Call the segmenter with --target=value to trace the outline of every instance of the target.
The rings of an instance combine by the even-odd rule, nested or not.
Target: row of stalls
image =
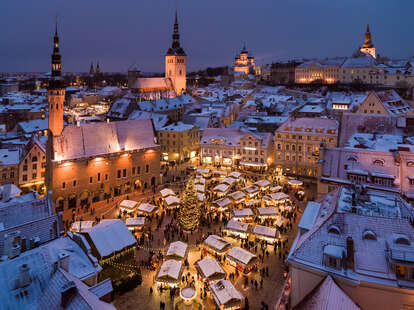
[[[228,222],[224,231],[227,235],[238,238],[247,239],[251,235],[257,239],[262,240],[270,244],[273,244],[281,238],[280,233],[277,229],[271,227],[260,225],[252,225],[232,219]]]
[[[178,287],[181,281],[181,277],[183,273],[184,267],[183,263],[186,259],[188,254],[188,246],[185,242],[177,241],[172,243],[171,243],[166,253],[164,262],[161,265],[155,277],[155,282],[160,286],[164,288],[171,288]]]
[[[244,298],[242,295],[227,278],[226,272],[218,261],[211,257],[206,257],[197,261],[194,265],[196,269],[199,281],[207,283],[212,296],[216,304],[219,309],[239,309],[243,302]],[[165,256],[165,260],[161,265],[155,277],[155,282],[160,286],[164,288],[172,288],[179,287],[184,269],[184,262],[187,258],[189,249],[187,244],[181,241],[177,241],[170,244]],[[186,305],[190,305],[195,298],[197,293],[194,287],[185,287],[180,290],[180,295]],[[236,258],[228,258],[231,259],[243,259],[236,255]]]
[[[179,199],[174,191],[168,188],[167,188],[160,190],[160,193],[162,197],[163,203],[165,208],[170,209],[178,208],[180,204],[180,199]]]
[[[215,235],[209,235],[204,241],[204,246],[203,250],[206,255],[208,253],[222,257],[224,256],[228,263],[244,273],[248,273],[257,265],[258,261],[257,256],[246,250],[239,247],[233,247],[231,243],[225,239],[219,236]]]

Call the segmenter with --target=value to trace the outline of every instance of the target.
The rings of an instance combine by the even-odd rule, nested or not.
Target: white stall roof
[[[227,254],[227,256],[235,259],[241,262],[246,265],[254,258],[257,256],[255,255],[250,252],[239,247],[233,247]]]
[[[260,204],[261,202],[261,200],[257,199],[255,200],[251,200],[244,203],[246,204],[244,205],[249,206],[257,204]]]
[[[206,184],[206,180],[203,178],[198,178],[194,179],[194,184],[206,185],[204,184]]]
[[[126,225],[129,227],[139,226],[143,226],[145,223],[145,217],[136,217],[134,218],[127,218],[126,221]]]
[[[242,302],[243,297],[240,293],[233,285],[229,280],[220,280],[212,285],[211,288],[212,294],[216,303],[219,306],[234,302],[234,301],[238,301]]]
[[[250,194],[253,194],[259,191],[259,188],[257,186],[253,185],[243,188],[244,191]]]
[[[231,244],[231,243],[224,239],[216,235],[209,235],[204,241],[204,243],[208,245],[221,251],[222,250],[226,247],[230,246]]]
[[[176,204],[180,204],[180,199],[175,196],[169,196],[165,198],[165,202],[166,202],[168,206],[174,205]]]
[[[213,203],[217,205],[218,207],[223,208],[232,204],[230,200],[228,199],[230,198],[225,197],[214,201]]]
[[[138,208],[137,210],[143,212],[148,213],[152,213],[156,208],[157,210],[157,206],[147,203],[141,203]]]
[[[268,181],[268,180],[262,179],[264,180],[260,180],[254,183],[261,188],[264,188],[270,186],[271,182]]]
[[[160,192],[163,198],[165,198],[169,196],[175,196],[175,192],[172,190],[168,188],[164,188],[166,189],[162,189]]]
[[[136,206],[137,206],[138,202],[131,200],[124,200],[120,203],[120,207],[124,209],[126,209],[130,211],[131,211],[135,210]]]
[[[278,210],[275,208],[257,208],[257,210],[259,214],[259,216],[276,216],[278,214]]]
[[[289,199],[290,198],[289,195],[286,194],[282,192],[275,192],[277,193],[272,193],[265,196],[266,199],[271,200],[277,201]]]
[[[224,192],[228,191],[229,187],[227,184],[221,184],[217,185],[217,186],[213,188],[213,191],[224,193]]]
[[[276,187],[272,187],[271,186],[270,191],[273,193],[277,192],[283,189],[282,188],[281,186],[274,186]]]
[[[236,182],[237,182],[234,178],[228,177],[227,177],[223,179],[221,183],[224,184],[232,185]]]
[[[169,277],[177,281],[180,276],[181,269],[183,264],[179,261],[175,260],[166,260],[161,266],[159,271],[157,275],[157,279],[164,277]]]
[[[205,198],[205,195],[200,193],[196,193],[197,198],[199,202],[204,202]]]
[[[253,233],[256,234],[268,237],[275,238],[276,236],[276,229],[260,225],[255,225],[253,229]]]
[[[205,188],[204,185],[198,184],[196,184],[195,187],[196,192],[203,193],[205,192]]]
[[[226,228],[230,230],[234,230],[242,232],[247,232],[249,225],[249,224],[238,221],[232,220],[230,220],[227,224]]]
[[[236,201],[238,201],[245,198],[246,194],[244,192],[240,191],[237,191],[227,195],[230,198]]]
[[[224,274],[225,274],[225,272],[221,266],[215,259],[208,257],[206,257],[196,263],[202,272],[206,277],[209,277],[217,273]]]
[[[166,256],[177,256],[183,258],[185,258],[186,253],[188,246],[186,243],[180,241],[176,241],[176,242],[171,243],[168,249]]]
[[[233,210],[234,216],[237,217],[250,217],[254,215],[252,210],[249,208],[244,208],[242,209],[237,209]]]
[[[234,178],[234,179],[238,179],[240,178],[242,174],[239,172],[232,172],[227,176]]]

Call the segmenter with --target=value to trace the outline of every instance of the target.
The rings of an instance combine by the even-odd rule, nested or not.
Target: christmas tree
[[[182,229],[188,231],[192,231],[197,229],[199,225],[200,215],[200,211],[198,205],[198,201],[192,178],[190,178],[187,184],[183,197],[179,211],[178,219]]]

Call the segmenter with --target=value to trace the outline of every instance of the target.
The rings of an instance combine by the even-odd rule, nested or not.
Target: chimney
[[[59,267],[66,271],[67,272],[69,272],[69,269],[70,255],[64,252],[60,252],[58,255],[58,257]]]
[[[30,276],[30,269],[28,265],[26,264],[22,264],[19,268],[19,274],[18,283],[18,287],[22,288],[27,286],[29,285],[31,281]]]
[[[347,257],[346,261],[347,269],[354,269],[354,243],[352,237],[348,236],[346,240],[347,252]]]
[[[74,281],[70,281],[66,283],[61,287],[61,306],[62,308],[66,308],[69,304],[73,298],[77,293],[77,289],[76,285]]]

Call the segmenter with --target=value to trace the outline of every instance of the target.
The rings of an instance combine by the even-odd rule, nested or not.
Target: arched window
[[[340,228],[336,225],[331,225],[330,227],[329,225],[328,232],[328,233],[335,234],[339,235],[341,233]]]
[[[373,231],[369,230],[365,230],[362,235],[362,239],[367,240],[377,240],[377,236],[376,235]]]

